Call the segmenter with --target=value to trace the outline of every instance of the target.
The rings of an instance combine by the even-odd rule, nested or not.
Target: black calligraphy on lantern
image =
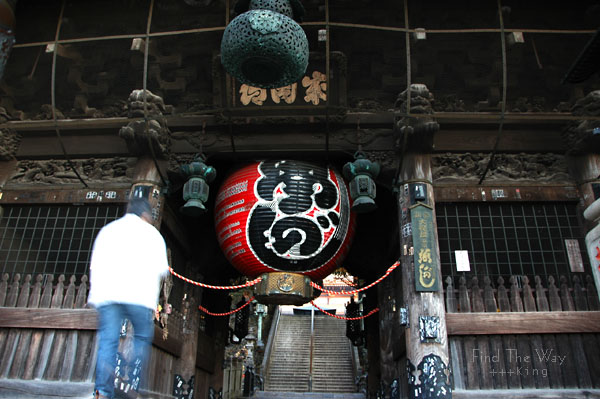
[[[345,237],[349,215],[349,202],[341,199],[339,184],[343,184],[342,180],[328,168],[294,161],[264,161],[258,167],[261,176],[256,181],[254,189],[257,201],[250,213],[250,219],[248,225],[248,239],[251,249],[264,264],[285,271],[308,271],[320,267],[332,258],[339,250]]]

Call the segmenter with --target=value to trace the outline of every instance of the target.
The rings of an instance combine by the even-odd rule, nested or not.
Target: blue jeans
[[[98,352],[97,356],[95,390],[111,399],[114,394],[115,371],[122,319],[127,319],[132,323],[134,331],[134,356],[132,360],[141,359],[142,370],[146,364],[153,338],[154,326],[152,318],[154,311],[144,306],[114,303],[97,307],[99,325],[98,330]]]

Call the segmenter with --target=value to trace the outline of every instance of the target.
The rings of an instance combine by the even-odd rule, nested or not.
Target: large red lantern
[[[347,188],[340,174],[331,168],[300,161],[281,160],[257,162],[242,168],[228,177],[218,192],[215,207],[215,225],[219,244],[230,263],[241,272],[251,278],[267,274],[279,273],[275,284],[282,293],[292,290],[292,277],[300,275],[305,280],[321,280],[339,266],[347,253],[354,231],[354,220]]]

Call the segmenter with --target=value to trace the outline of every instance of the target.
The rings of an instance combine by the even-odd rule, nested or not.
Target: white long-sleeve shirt
[[[129,213],[124,216],[104,226],[97,235],[93,247],[90,266],[90,292],[88,298],[88,303],[96,307],[111,303],[124,303],[144,306],[153,310],[157,306],[161,277],[168,272],[168,262],[165,241],[157,229],[133,213]]]

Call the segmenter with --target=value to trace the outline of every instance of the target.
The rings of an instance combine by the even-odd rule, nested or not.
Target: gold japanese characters
[[[260,106],[264,105],[269,97],[276,104],[294,104],[298,96],[298,82],[293,84],[277,88],[268,89],[250,86],[246,84],[242,84],[239,90],[241,103],[245,106],[252,104]],[[301,81],[305,96],[302,97],[306,103],[310,103],[314,105],[319,105],[321,101],[327,101],[327,76],[319,71],[313,71],[310,77],[305,75]]]

